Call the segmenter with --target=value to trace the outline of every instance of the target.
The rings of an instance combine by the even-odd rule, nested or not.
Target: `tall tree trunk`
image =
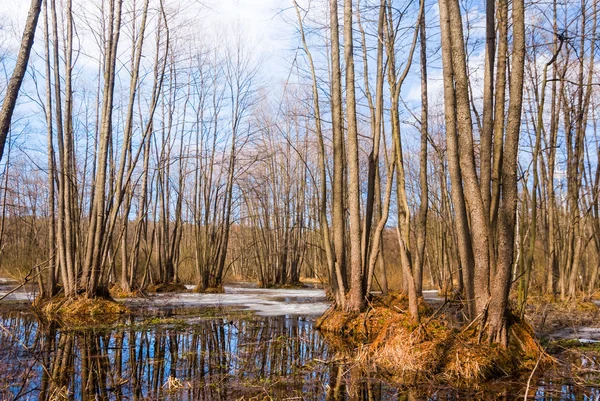
[[[101,274],[104,251],[103,247],[106,233],[106,209],[107,195],[106,190],[109,144],[112,134],[112,120],[117,50],[121,26],[121,12],[122,0],[115,0],[110,3],[108,22],[108,40],[105,47],[104,70],[104,81],[102,105],[102,119],[99,134],[98,166],[95,177],[94,196],[90,216],[90,222],[86,244],[83,271],[83,276],[86,293],[86,297],[91,298],[95,297]]]
[[[426,30],[425,15],[423,14],[419,23],[420,41],[421,86],[421,120],[420,167],[420,201],[419,212],[417,220],[417,234],[416,243],[417,247],[415,269],[415,282],[417,295],[422,296],[423,275],[425,255],[425,250],[427,230],[427,216],[429,207],[428,196],[427,148],[428,142],[428,99],[427,76],[427,63]]]
[[[362,256],[362,246],[360,202],[361,190],[359,162],[358,137],[356,114],[356,105],[353,40],[352,0],[344,0],[344,44],[346,75],[346,92],[347,134],[347,144],[348,186],[348,206],[350,218],[349,226],[351,281],[348,309],[352,311],[359,312],[363,310],[366,304],[365,294],[364,271]]]
[[[494,79],[494,70],[496,46],[495,2],[495,0],[486,0],[486,39],[484,69],[483,119],[482,129],[480,143],[481,150],[480,155],[480,169],[482,196],[484,207],[487,215],[489,216],[490,202],[491,159],[492,151],[493,123]]]
[[[450,18],[447,0],[439,0],[442,47],[442,54],[444,89],[444,103],[448,166],[451,184],[451,194],[452,202],[455,212],[454,227],[457,234],[457,242],[464,287],[469,317],[474,318],[476,315],[474,277],[474,258],[463,186],[462,172],[460,167],[456,111],[456,95],[454,85],[454,69],[452,61],[453,39],[450,28]]]
[[[502,205],[499,213],[498,254],[498,267],[491,286],[491,300],[489,308],[489,322],[488,331],[489,341],[508,346],[508,322],[507,318],[508,304],[508,298],[511,285],[511,274],[514,257],[514,239],[517,199],[517,169],[518,149],[521,126],[521,120],[524,76],[525,44],[525,16],[523,0],[513,0],[512,22],[513,30],[513,42],[510,84],[510,98],[508,108],[507,124],[503,152],[502,175]]]
[[[57,259],[58,248],[56,244],[56,231],[55,188],[55,157],[53,137],[52,98],[52,90],[50,60],[50,43],[48,13],[48,1],[44,1],[44,32],[45,54],[46,88],[46,97],[45,114],[47,126],[48,175],[48,193],[49,215],[49,229],[48,236],[50,253],[48,271],[46,282],[46,286],[42,293],[43,296],[52,297],[56,290],[56,284],[55,277],[58,258]]]
[[[469,82],[467,70],[461,12],[458,0],[442,0],[447,4],[450,27],[450,33],[452,37],[452,58],[454,78],[460,167],[464,185],[464,192],[470,217],[470,224],[472,232],[472,242],[475,265],[474,281],[475,285],[475,302],[477,313],[482,313],[486,307],[489,297],[490,266],[489,243],[489,218],[485,212],[481,189],[476,168],[470,103],[469,96]]]
[[[346,308],[346,299],[342,294],[346,294],[346,255],[345,232],[345,215],[344,198],[345,194],[344,151],[343,128],[341,90],[340,48],[339,37],[338,0],[329,0],[331,35],[331,98],[333,145],[333,169],[332,212],[333,239],[335,254],[335,266],[339,292],[336,296],[336,301],[341,302],[337,306],[342,309]]]
[[[343,281],[334,261],[334,252],[331,245],[331,236],[329,224],[327,217],[327,177],[325,157],[326,158],[324,141],[323,137],[317,78],[313,58],[306,41],[302,20],[297,2],[294,2],[300,29],[301,38],[304,50],[308,57],[312,83],[313,108],[318,145],[318,160],[320,184],[319,192],[319,208],[318,212],[319,218],[319,222],[323,238],[322,241],[326,256],[330,281],[334,295],[339,298],[335,300],[339,305],[343,305],[345,297],[345,289],[343,285]]]

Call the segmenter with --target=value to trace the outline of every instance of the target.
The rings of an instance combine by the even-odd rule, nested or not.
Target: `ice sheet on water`
[[[438,290],[423,290],[422,293],[423,293],[423,297],[427,300],[438,301],[443,301],[444,299],[445,298],[440,295]]]
[[[579,326],[579,327],[561,329],[549,335],[550,338],[555,339],[574,340],[578,340],[582,343],[591,343],[600,342],[600,327]]]
[[[18,301],[30,301],[34,299],[35,298],[35,294],[30,292],[24,291],[15,291],[9,295],[5,298],[3,298],[3,300]],[[9,289],[7,290],[4,289],[0,290],[0,298],[1,298],[7,294],[11,290]]]
[[[587,339],[583,338],[578,340],[580,343],[587,344],[599,343],[600,341],[600,340]]]
[[[157,294],[142,301],[131,299],[126,301],[134,305],[142,303],[154,307],[215,307],[223,306],[238,307],[255,311],[258,315],[267,316],[296,315],[321,315],[330,305],[325,296],[325,291],[318,289],[268,289],[232,287],[226,286],[224,294],[205,294],[193,293]]]
[[[35,292],[31,286],[23,286],[12,293],[2,300],[21,301],[30,301],[34,299],[36,295]],[[0,277],[0,299],[19,285],[19,283],[13,279],[10,278]]]

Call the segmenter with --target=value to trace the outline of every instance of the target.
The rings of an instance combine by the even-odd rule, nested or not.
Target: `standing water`
[[[394,385],[384,372],[366,372],[355,367],[352,360],[333,350],[323,336],[313,328],[314,319],[328,307],[323,292],[318,290],[271,290],[227,288],[227,294],[205,295],[191,293],[162,295],[124,301],[133,312],[115,324],[97,327],[60,327],[56,324],[42,324],[33,313],[27,310],[8,309],[0,314],[0,400],[7,400],[259,400],[398,400],[513,399],[525,395],[526,383],[492,383],[476,389],[458,389],[429,385],[410,388]],[[600,396],[599,389],[568,384],[545,384],[531,385],[529,396],[539,400],[597,400]]]

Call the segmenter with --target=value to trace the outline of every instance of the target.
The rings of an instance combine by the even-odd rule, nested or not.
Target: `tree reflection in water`
[[[296,317],[277,317],[230,320],[224,318],[202,321],[191,326],[169,325],[136,326],[133,318],[119,329],[60,330],[54,325],[41,325],[29,314],[12,314],[2,318],[2,325],[8,330],[0,334],[0,348],[2,376],[0,380],[0,399],[109,399],[121,400],[156,399],[225,400],[247,397],[269,395],[274,398],[323,399],[329,386],[329,366],[315,362],[328,360],[327,347],[319,334],[312,329],[312,322]]]
[[[441,392],[436,389],[404,390],[387,385],[378,376],[369,374],[348,364],[326,362],[339,359],[338,355],[331,355],[321,335],[312,329],[312,322],[299,317],[259,317],[234,319],[214,318],[196,322],[192,325],[172,324],[144,325],[131,316],[116,329],[60,329],[55,325],[40,325],[33,315],[24,313],[8,313],[1,316],[0,347],[0,400],[51,400],[217,400],[254,399],[321,400],[326,401],[395,399],[400,400],[434,399],[438,400],[463,399],[458,392]],[[600,393],[593,389],[577,393],[569,386],[561,386],[554,397],[545,397],[542,386],[537,389],[537,399],[580,399],[584,393],[591,397]],[[512,387],[491,392],[499,399],[512,399],[516,389]]]

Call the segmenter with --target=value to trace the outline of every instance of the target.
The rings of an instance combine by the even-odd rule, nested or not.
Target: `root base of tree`
[[[404,384],[418,383],[432,380],[452,383],[458,385],[486,381],[494,378],[510,376],[533,369],[539,360],[541,366],[553,364],[553,359],[547,355],[539,344],[529,324],[511,315],[510,342],[508,349],[496,344],[490,344],[480,334],[476,323],[464,331],[453,328],[443,319],[432,316],[431,310],[424,302],[420,301],[421,323],[417,322],[407,314],[408,302],[404,295],[391,295],[384,298],[374,298],[366,312],[357,314],[330,309],[316,322],[316,327],[322,331],[334,351],[345,352],[349,349],[359,349],[349,357],[366,367],[372,366],[390,375],[394,381]]]

